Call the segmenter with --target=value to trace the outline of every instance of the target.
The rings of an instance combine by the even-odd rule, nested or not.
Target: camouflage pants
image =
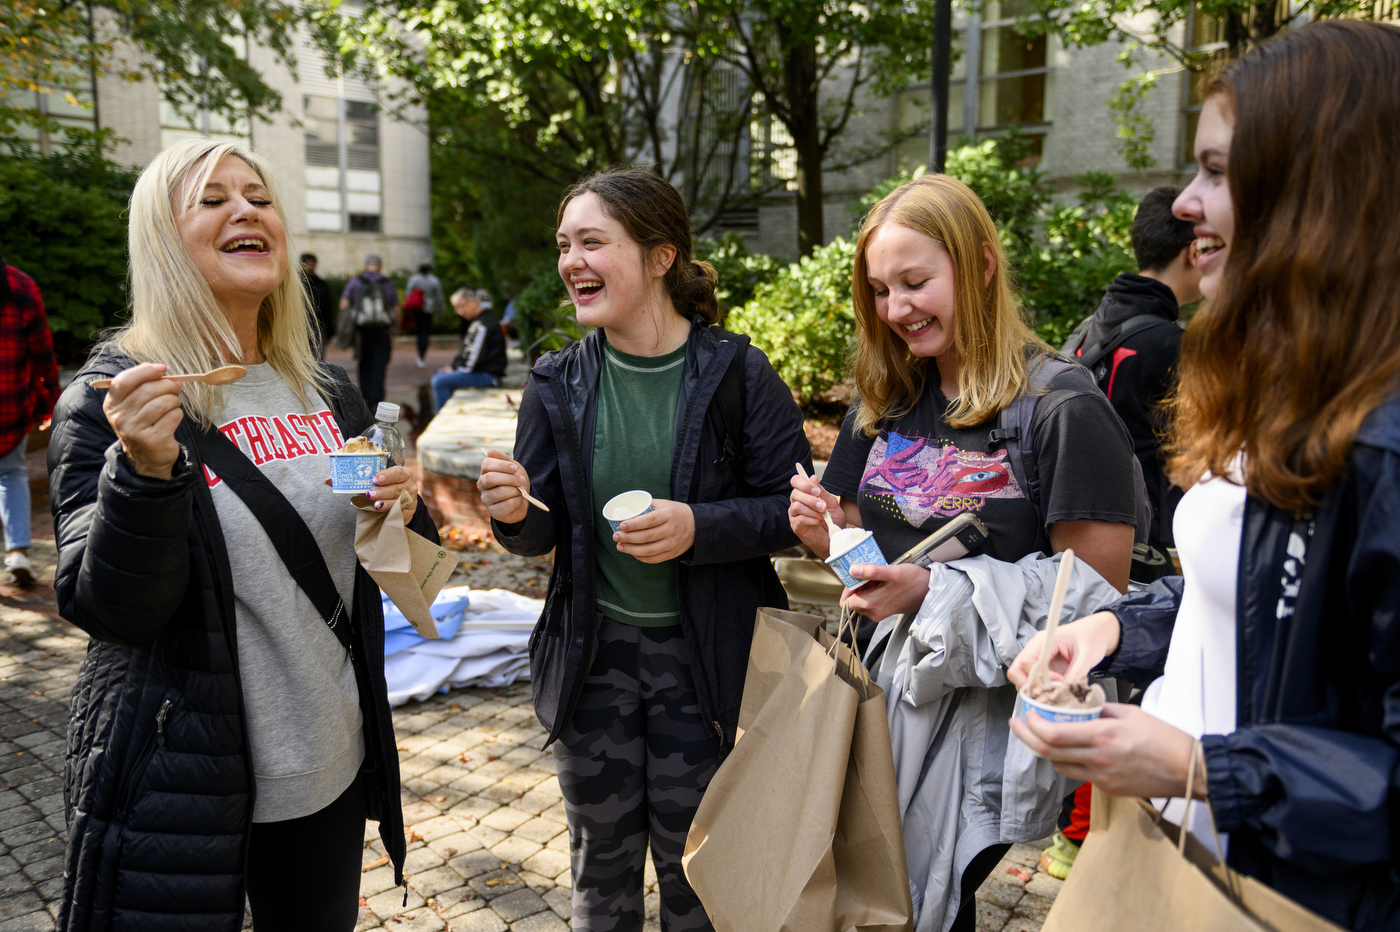
[[[692,932],[713,928],[682,871],[681,860],[689,827],[707,785],[717,769],[718,740],[702,717],[688,662],[688,649],[679,626],[645,629],[604,618],[599,635],[599,649],[572,720],[553,747],[569,825],[573,879],[572,929],[590,932],[640,932],[643,924],[643,870],[649,838],[660,890],[661,928],[667,932]]]

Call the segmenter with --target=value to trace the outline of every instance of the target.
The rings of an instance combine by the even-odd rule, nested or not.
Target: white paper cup
[[[864,540],[840,554],[831,556],[825,561],[833,570],[849,590],[856,590],[870,581],[858,579],[850,574],[850,569],[857,564],[878,565],[886,565],[887,561],[873,536],[873,532],[867,531]]]
[[[388,457],[387,453],[349,453],[333,452],[329,454],[333,492],[340,494],[362,494],[374,488],[374,476],[387,467]]]
[[[615,532],[619,531],[621,523],[653,510],[653,496],[644,490],[631,490],[615,496],[606,502],[602,510],[603,516]]]

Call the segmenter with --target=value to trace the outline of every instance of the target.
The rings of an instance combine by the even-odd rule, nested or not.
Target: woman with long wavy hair
[[[889,562],[961,514],[976,515],[991,532],[983,553],[1007,564],[1071,549],[1108,584],[1100,592],[1127,589],[1137,513],[1131,444],[1125,428],[1085,368],[1058,360],[1027,324],[1013,295],[1011,272],[990,214],[971,189],[947,175],[926,175],[891,192],[867,216],[858,239],[851,287],[858,326],[853,368],[858,396],[846,418],[820,485],[799,476],[791,480],[789,518],[792,528],[820,557],[831,548],[823,512],[843,526],[867,528]],[[912,878],[918,886],[917,930],[972,930],[975,920],[974,892],[1009,847],[1002,837],[1020,832],[1000,811],[999,793],[982,793],[981,785],[999,781],[1000,763],[984,765],[984,749],[1004,743],[1015,691],[1004,683],[990,688],[965,687],[941,753],[977,745],[974,764],[958,773],[966,783],[946,864],[930,853],[936,842],[919,830],[905,837]],[[842,597],[845,607],[876,621],[919,610],[930,590],[930,570],[913,564],[856,566],[851,574],[869,582]],[[1023,456],[1006,449],[1000,415],[1020,402],[1033,404]],[[1032,841],[1053,831],[1054,818],[1042,819],[1019,840]],[[1030,462],[1035,482],[1018,480],[1018,467]]]
[[[1054,668],[1069,675],[1097,672],[1150,684],[1140,709],[1110,704],[1096,723],[1058,726],[1033,717],[1012,727],[1032,748],[1056,761],[1058,770],[1117,795],[1182,796],[1197,740],[1204,751],[1197,779],[1233,865],[1340,925],[1354,929],[1394,929],[1400,917],[1396,826],[1400,819],[1400,519],[1400,172],[1400,30],[1382,24],[1338,21],[1313,24],[1259,46],[1210,83],[1195,143],[1199,173],[1175,204],[1177,215],[1196,224],[1207,305],[1186,329],[1172,439],[1174,480],[1189,489],[1174,519],[1183,571],[1059,631]],[[1019,657],[1008,675],[1019,684],[1038,655],[1042,634]],[[1203,814],[1190,828],[1214,844]]]
[[[48,457],[59,558],[55,587],[61,615],[92,636],[71,700],[66,767],[68,835],[60,927],[71,930],[240,928],[247,894],[259,930],[349,930],[355,926],[365,819],[376,819],[400,883],[405,853],[396,755],[383,670],[383,618],[379,592],[354,555],[355,508],[328,488],[328,453],[374,420],[342,369],[318,362],[307,308],[274,179],[262,159],[233,145],[191,139],[164,150],[137,179],[130,210],[131,320],[96,350],[59,400]],[[394,465],[375,476],[374,508],[400,507],[416,532],[437,539],[408,469]],[[227,387],[162,380],[166,372],[192,373],[230,364],[247,367],[247,377]],[[288,538],[299,547],[296,570],[283,563]],[[260,500],[233,489],[262,488]]]

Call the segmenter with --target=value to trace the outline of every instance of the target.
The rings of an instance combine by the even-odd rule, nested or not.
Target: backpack
[[[387,302],[386,293],[381,279],[361,275],[360,280],[362,286],[353,308],[353,322],[356,327],[371,329],[386,329],[394,323]]]
[[[1128,338],[1157,324],[1169,322],[1155,315],[1137,315],[1121,323],[1109,331],[1091,347],[1082,345],[1095,315],[1090,315],[1072,331],[1061,351],[1064,356],[1090,370],[1097,383],[1107,374],[1107,362],[1114,350],[1123,344]]]
[[[1035,358],[1028,365],[1029,389],[997,414],[997,426],[989,433],[989,447],[1001,443],[1007,454],[1007,465],[1038,514],[1042,514],[1038,472],[1036,468],[1032,427],[1036,403],[1047,391],[1054,379],[1079,363],[1056,356]],[[1133,559],[1130,577],[1134,582],[1149,582],[1171,571],[1171,564],[1147,542],[1152,520],[1152,510],[1141,466],[1137,456],[1132,456],[1136,522]]]
[[[712,397],[707,416],[718,433],[723,439],[721,456],[713,462],[716,467],[732,469],[741,489],[746,488],[742,469],[743,433],[746,411],[746,357],[751,338],[747,335],[731,333],[716,325],[709,329],[719,340],[737,343],[737,348]]]

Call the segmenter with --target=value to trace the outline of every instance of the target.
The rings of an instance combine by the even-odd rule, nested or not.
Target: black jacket
[[[1164,283],[1139,275],[1127,273],[1118,276],[1109,286],[1086,331],[1082,345],[1088,347],[1098,343],[1107,332],[1139,315],[1160,318],[1161,322],[1132,334],[1106,359],[1094,368],[1094,377],[1129,431],[1135,452],[1141,464],[1154,518],[1148,540],[1156,546],[1172,546],[1171,521],[1183,492],[1166,478],[1158,448],[1166,425],[1162,403],[1174,387],[1183,331],[1176,323],[1180,311],[1174,293]]]
[[[232,577],[219,519],[197,455],[195,424],[185,419],[175,433],[185,452],[169,482],[134,473],[102,411],[104,392],[88,387],[92,378],[115,374],[133,363],[114,355],[94,355],[58,401],[48,459],[59,558],[55,584],[60,615],[92,636],[71,697],[65,782],[68,836],[59,927],[67,932],[138,929],[147,932],[240,930],[244,915],[244,873],[254,789],[239,676]],[[405,853],[397,757],[383,669],[383,616],[378,587],[357,565],[351,614],[352,650],[365,729],[368,817],[380,821],[380,832],[400,884]],[[354,436],[374,419],[341,368],[329,366],[341,390],[328,400],[343,436]],[[425,537],[438,538],[421,502],[410,526]]]
[[[696,688],[706,721],[721,739],[721,751],[733,743],[756,610],[763,605],[786,608],[788,602],[767,554],[797,543],[787,518],[791,477],[798,461],[811,471],[810,446],[802,430],[802,416],[789,391],[760,351],[748,349],[742,467],[744,490],[732,468],[713,465],[721,454],[722,438],[706,410],[738,344],[718,340],[697,317],[689,339],[677,415],[671,477],[673,498],[691,505],[695,521],[695,544],[676,564],[680,614]],[[524,521],[511,527],[492,522],[496,538],[506,550],[526,556],[556,551],[545,609],[530,639],[531,669],[536,712],[552,743],[568,723],[594,657],[600,613],[595,604],[594,514],[591,484],[592,457],[604,334],[593,330],[586,337],[538,360],[522,397],[514,453],[529,475],[533,494],[551,507],[549,513],[531,506]]]
[[[501,379],[505,374],[508,362],[505,337],[498,321],[489,311],[483,310],[467,326],[462,343],[452,363],[452,370],[487,373]]]
[[[1237,619],[1237,730],[1231,735],[1204,735],[1211,805],[1219,831],[1230,833],[1229,863],[1349,930],[1400,929],[1400,624],[1400,398],[1374,410],[1359,434],[1345,474],[1312,516],[1296,517],[1252,496],[1247,499],[1238,574]],[[1182,577],[1169,577],[1110,606],[1122,624],[1121,648],[1103,664],[1107,674],[1143,683],[1162,674],[1182,591]],[[1284,582],[1302,565],[1296,595]],[[1313,529],[1302,561],[1294,555]]]

